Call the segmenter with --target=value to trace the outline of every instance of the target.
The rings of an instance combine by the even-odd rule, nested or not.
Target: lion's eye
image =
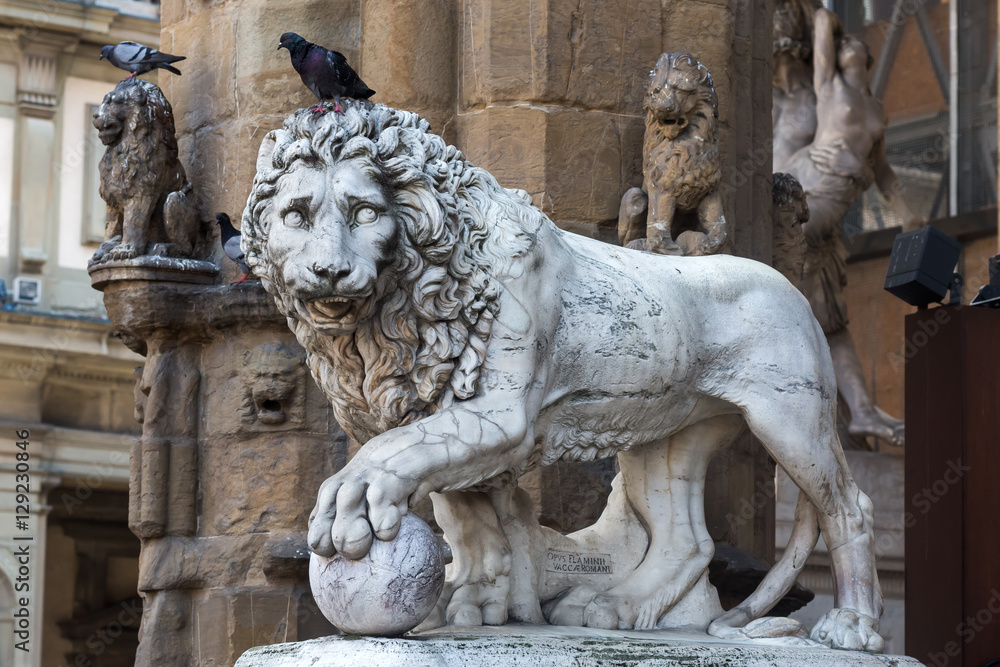
[[[289,227],[298,228],[306,226],[306,220],[302,213],[296,210],[290,210],[284,214],[283,219],[284,224]]]
[[[373,223],[378,219],[378,212],[370,206],[362,206],[356,209],[354,216],[356,223],[361,225]]]

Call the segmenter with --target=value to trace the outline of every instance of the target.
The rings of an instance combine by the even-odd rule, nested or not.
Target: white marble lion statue
[[[729,256],[678,258],[627,250],[559,230],[521,191],[508,190],[437,136],[417,114],[366,103],[348,103],[344,114],[295,113],[264,139],[241,227],[246,260],[280,308],[306,351],[312,374],[330,398],[340,425],[363,446],[353,459],[322,485],[310,519],[309,542],[315,554],[360,558],[377,540],[392,540],[410,506],[428,493],[454,555],[438,611],[424,625],[500,624],[512,620],[621,629],[696,627],[723,638],[802,634],[788,619],[760,619],[790,587],[822,530],[836,580],[836,606],[813,628],[810,640],[837,648],[882,651],[878,627],[882,604],[875,568],[872,505],[850,476],[835,424],[836,387],[829,349],[806,300],[786,279],[763,263]],[[704,476],[710,458],[736,436],[746,424],[801,489],[795,529],[785,555],[746,602],[724,614],[706,573],[713,549],[703,512]],[[621,472],[600,522],[569,537],[541,528],[517,479],[532,466],[617,455]]]

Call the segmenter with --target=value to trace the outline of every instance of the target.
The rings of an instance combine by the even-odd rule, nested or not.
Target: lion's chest
[[[716,142],[703,140],[691,129],[687,130],[674,140],[667,139],[658,133],[647,128],[647,136],[644,147],[644,169],[647,189],[670,193],[675,200],[677,208],[681,210],[695,210],[706,196],[716,189],[720,181],[720,171],[718,147]]]

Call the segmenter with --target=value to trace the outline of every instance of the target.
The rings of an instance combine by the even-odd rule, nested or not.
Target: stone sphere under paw
[[[434,608],[442,591],[445,573],[444,561],[440,544],[427,524],[412,514],[405,514],[397,537],[389,541],[374,540],[369,553],[359,560],[350,560],[338,554],[329,559],[312,553],[310,563],[310,586],[319,609],[334,626],[349,634],[381,636],[398,636],[414,628],[426,618]]]

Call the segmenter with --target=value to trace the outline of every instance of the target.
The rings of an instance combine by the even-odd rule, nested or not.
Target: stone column
[[[256,282],[239,286],[201,284],[212,276],[157,275],[147,269],[96,267],[91,271],[95,286],[102,290],[110,317],[123,341],[147,360],[137,372],[137,417],[142,423],[142,435],[133,448],[131,459],[129,525],[142,542],[139,589],[144,605],[137,666],[231,665],[250,646],[305,639],[333,632],[313,604],[307,581],[306,521],[320,483],[344,462],[347,442],[332,419],[329,405],[304,368],[304,356],[270,299]]]
[[[18,67],[17,98],[18,122],[13,191],[16,204],[13,230],[18,240],[16,245],[17,261],[14,271],[28,273],[42,273],[45,269],[53,241],[50,230],[54,227],[55,209],[53,205],[55,148],[57,132],[55,121],[57,106],[57,77],[58,57],[62,51],[76,41],[76,37],[41,31],[19,38],[20,60]]]

